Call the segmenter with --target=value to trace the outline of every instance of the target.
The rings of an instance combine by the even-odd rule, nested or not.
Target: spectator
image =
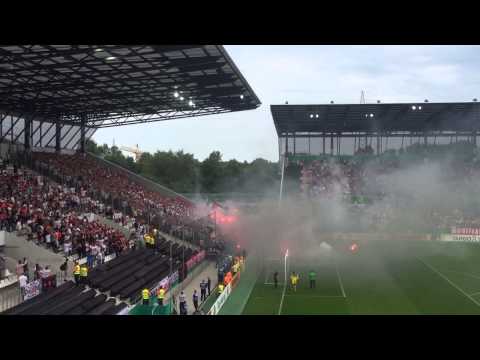
[[[40,277],[40,272],[41,268],[39,264],[37,264],[35,265],[34,274],[34,280],[38,280]]]
[[[16,274],[18,278],[23,274],[24,274],[24,265],[21,260],[19,260],[17,265],[16,266]]]
[[[23,301],[25,298],[25,292],[28,281],[27,275],[26,277],[25,274],[21,274],[19,277],[19,284],[21,293],[21,297]]]
[[[97,265],[100,265],[104,263],[104,256],[102,251],[99,251],[97,255]]]
[[[196,313],[198,310],[198,296],[197,291],[195,288],[193,294],[192,298],[195,310]]]
[[[185,315],[187,314],[187,310],[186,298],[184,292],[182,291],[179,297],[180,315]]]
[[[25,256],[23,259],[24,274],[27,276],[27,280],[29,278],[29,274],[28,261]]]
[[[211,281],[210,277],[208,277],[207,282],[208,296],[210,296],[211,288]]]
[[[69,258],[65,257],[65,260],[60,267],[61,272],[62,271],[64,279],[65,280],[67,279],[68,271],[68,259]]]
[[[205,280],[202,280],[200,284],[201,296],[201,300],[202,302],[206,300],[206,296],[207,282],[206,284]]]
[[[45,268],[41,269],[40,268],[39,275],[41,279],[43,279],[48,278],[51,274],[51,269],[50,271],[49,266],[45,266]]]

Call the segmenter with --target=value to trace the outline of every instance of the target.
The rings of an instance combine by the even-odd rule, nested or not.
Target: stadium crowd
[[[396,187],[388,183],[388,177],[384,176],[415,165],[432,163],[440,159],[444,170],[440,175],[442,183],[449,184],[453,188],[461,189],[463,184],[475,185],[477,179],[480,174],[480,158],[477,148],[468,143],[458,143],[448,145],[425,145],[415,144],[405,149],[387,151],[379,156],[374,156],[371,148],[361,149],[352,156],[326,157],[320,157],[311,161],[300,160],[294,161],[294,166],[300,168],[300,189],[304,197],[311,198],[330,198],[334,196],[340,196],[349,203],[358,204],[370,204],[379,199],[384,199],[382,207],[368,207],[362,209],[363,213],[369,215],[375,225],[387,223],[390,216],[394,214],[393,209],[400,199],[393,193],[388,192]],[[425,215],[425,219],[432,227],[443,228],[451,226],[480,227],[480,212],[471,211],[473,207],[465,204],[464,208],[437,209]]]
[[[0,179],[0,229],[10,232],[15,231],[20,235],[26,235],[28,240],[33,241],[57,252],[62,251],[66,255],[77,253],[81,258],[90,255],[101,258],[111,253],[119,253],[129,246],[128,241],[122,233],[82,214],[89,213],[99,213],[102,205],[72,188],[57,184],[24,168],[16,168],[9,171],[3,170]]]
[[[107,165],[102,164],[91,156],[78,154],[74,155],[61,155],[46,153],[34,153],[35,168],[42,168],[53,174],[54,178],[73,187],[86,196],[106,206],[106,215],[125,226],[134,227],[136,231],[140,225],[150,224],[158,227],[161,231],[193,243],[197,245],[203,245],[210,237],[211,227],[207,219],[196,216],[194,205],[181,197],[167,197],[149,189],[140,183],[131,179],[126,172]]]
[[[15,157],[16,163],[25,164],[39,173],[46,175],[43,179],[53,179],[58,185],[52,186],[55,198],[60,195],[62,202],[58,212],[51,215],[59,217],[62,212],[62,218],[67,217],[67,222],[75,228],[87,224],[94,229],[86,229],[87,238],[98,235],[102,239],[106,233],[113,244],[109,250],[118,252],[132,245],[135,240],[122,238],[118,232],[114,232],[97,223],[85,222],[84,219],[77,220],[77,215],[81,213],[92,213],[104,215],[123,227],[130,232],[132,237],[142,238],[150,227],[155,227],[164,232],[176,237],[203,247],[213,245],[219,241],[211,236],[213,229],[211,221],[205,216],[201,217],[196,212],[193,204],[180,197],[173,198],[164,196],[148,188],[141,183],[131,179],[126,172],[104,164],[90,156],[78,154],[74,155],[61,155],[50,153],[33,153],[32,158],[27,161],[21,157]],[[40,237],[39,242],[48,243],[53,249],[57,248],[56,243],[52,237]],[[71,251],[82,255],[89,252],[89,247],[76,247],[73,243]],[[68,240],[65,247],[70,250]],[[65,215],[65,209],[70,211]]]
[[[378,156],[374,156],[371,147],[356,150],[354,156],[334,157],[325,157],[311,161],[296,160],[296,165],[300,165],[300,185],[302,193],[309,197],[330,196],[334,193],[340,193],[346,195],[385,195],[380,188],[382,184],[378,180],[379,176],[389,174],[396,170],[403,169],[416,164],[429,162],[447,157],[446,153],[450,155],[449,167],[451,171],[445,174],[445,179],[452,181],[470,181],[480,174],[480,157],[475,149],[467,144],[458,143],[449,145],[420,145],[416,144],[398,151],[390,150]]]

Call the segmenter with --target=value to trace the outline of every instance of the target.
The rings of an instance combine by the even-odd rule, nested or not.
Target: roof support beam
[[[86,120],[85,116],[82,116],[80,128],[80,151],[83,155],[85,152],[85,134],[86,130],[85,126],[86,124]]]
[[[77,136],[81,131],[81,127],[78,127],[78,128],[72,136],[70,136],[70,138],[66,144],[65,144],[64,148],[68,149],[68,147],[71,143]],[[77,140],[76,144],[79,144],[81,141],[81,137]]]
[[[0,137],[0,142],[2,142],[10,133],[11,137],[11,142],[14,143],[14,128],[17,124],[21,118],[21,116],[18,116],[15,121],[13,119],[15,118],[12,116],[10,116],[11,120],[11,125],[9,129],[4,133],[2,137]],[[23,117],[23,114],[22,115]],[[3,121],[2,122],[3,124]]]
[[[43,136],[49,133],[52,128],[56,125],[55,123],[51,123],[50,127],[47,130],[43,135],[41,131],[39,140],[34,145],[34,147],[38,147],[39,144],[41,148],[43,144],[42,145]],[[43,123],[41,123],[40,128],[43,126]]]

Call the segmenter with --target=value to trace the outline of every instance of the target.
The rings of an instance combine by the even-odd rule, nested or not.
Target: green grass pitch
[[[289,284],[285,288],[283,282],[275,289],[272,283],[273,272],[278,271],[283,279],[283,261],[267,261],[251,293],[243,312],[247,315],[311,315],[340,314],[480,314],[480,244],[466,243],[427,242],[371,241],[370,243],[360,244],[357,252],[353,253],[347,250],[347,246],[338,248],[330,254],[307,260],[296,257],[293,250],[288,260],[288,273],[294,271],[300,274],[300,282],[295,293]],[[309,289],[308,273],[311,268],[317,272],[316,289]]]

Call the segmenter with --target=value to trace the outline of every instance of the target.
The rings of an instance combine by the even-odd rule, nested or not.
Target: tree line
[[[99,145],[88,139],[86,146],[87,151],[119,165],[131,171],[161,184],[179,193],[254,193],[258,194],[268,192],[277,186],[280,176],[279,167],[277,163],[258,158],[251,162],[241,162],[236,160],[222,161],[222,154],[218,151],[213,151],[203,162],[196,159],[193,154],[183,152],[183,150],[177,151],[158,151],[154,153],[144,152],[136,163],[131,156],[125,156],[121,150],[115,146],[110,147],[106,144]]]

